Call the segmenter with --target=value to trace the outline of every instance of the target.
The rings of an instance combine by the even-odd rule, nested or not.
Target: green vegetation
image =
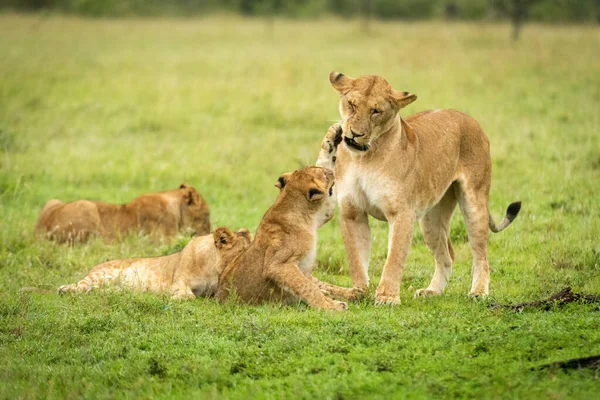
[[[176,16],[203,15],[216,12],[237,13],[254,16],[276,15],[291,18],[312,18],[328,15],[351,17],[363,16],[369,14],[376,18],[412,20],[418,19],[443,18],[470,20],[481,20],[508,19],[517,9],[526,8],[523,17],[534,21],[557,22],[600,22],[600,3],[596,0],[396,0],[0,0],[0,9],[7,9],[29,11],[47,11],[76,14],[95,17],[136,16],[152,16],[167,15]]]
[[[120,20],[98,21],[73,18],[0,15],[0,282],[0,398],[146,397],[313,398],[598,398],[598,370],[531,370],[541,364],[600,353],[600,310],[598,305],[573,304],[547,311],[493,311],[488,304],[537,300],[570,285],[577,292],[600,293],[600,137],[599,36],[594,28],[526,26],[519,44],[510,43],[508,25],[417,23],[373,23],[370,36],[361,35],[360,22],[331,20],[316,22],[275,21],[268,31],[262,21],[235,18],[172,20]],[[440,298],[412,299],[413,291],[428,284],[434,263],[417,228],[401,290],[401,307],[374,307],[373,293],[343,314],[321,313],[301,305],[249,307],[207,299],[175,304],[165,296],[99,291],[78,297],[58,297],[56,287],[80,279],[92,266],[107,259],[166,254],[179,250],[187,240],[157,244],[145,237],[129,237],[123,242],[67,247],[34,240],[31,233],[45,200],[90,198],[123,203],[141,193],[175,188],[184,181],[197,187],[210,204],[214,226],[255,228],[278,192],[273,185],[280,174],[314,162],[324,132],[337,116],[337,95],[327,81],[331,69],[355,76],[376,72],[400,90],[410,90],[420,97],[404,114],[431,108],[458,108],[476,117],[491,139],[494,168],[490,208],[498,220],[511,201],[523,200],[522,214],[507,231],[491,236],[489,255],[492,270],[491,299],[478,302],[466,296],[470,283],[470,254],[462,218],[457,211],[451,233],[457,256],[448,292]],[[344,248],[337,218],[320,230],[317,277],[339,284],[350,285]],[[386,225],[373,222],[374,247],[370,273],[374,290],[378,282],[386,251]],[[48,293],[18,293],[26,285],[47,289]]]

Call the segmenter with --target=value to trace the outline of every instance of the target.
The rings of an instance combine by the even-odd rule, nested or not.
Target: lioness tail
[[[514,202],[509,205],[507,209],[506,214],[500,224],[496,225],[490,213],[489,215],[489,227],[492,232],[497,233],[503,230],[508,227],[517,216],[521,208],[521,203],[519,200],[518,202]]]

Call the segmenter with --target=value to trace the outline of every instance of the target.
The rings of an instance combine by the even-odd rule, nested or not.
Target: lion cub
[[[149,258],[139,258],[109,261],[95,266],[88,275],[76,284],[64,285],[58,289],[58,294],[73,293],[84,293],[101,286],[118,285],[135,289],[160,293],[171,293],[174,299],[192,299],[199,296],[211,296],[216,292],[219,276],[225,266],[249,246],[252,240],[251,235],[247,229],[241,229],[235,234],[227,228],[219,227],[211,234],[195,238],[180,252],[165,256]]]
[[[225,300],[233,289],[242,301],[248,303],[258,303],[271,300],[290,302],[302,300],[312,307],[341,311],[347,309],[347,303],[334,300],[322,293],[318,282],[311,274],[316,256],[317,229],[324,219],[323,209],[327,207],[329,198],[333,193],[334,174],[331,170],[318,167],[307,167],[300,170],[284,174],[278,180],[275,186],[281,190],[278,198],[264,216],[250,247],[226,267],[220,279],[217,295],[221,300]]]
[[[66,203],[59,200],[51,200],[47,202],[40,216],[35,229],[35,235],[60,242],[84,242],[94,235],[100,235],[107,239],[113,238],[120,234],[140,231],[146,233],[169,237],[175,236],[178,230],[186,233],[192,232],[199,236],[210,232],[210,218],[208,204],[194,187],[182,184],[178,189],[156,193],[143,194],[127,204],[117,205],[96,201],[82,200]]]

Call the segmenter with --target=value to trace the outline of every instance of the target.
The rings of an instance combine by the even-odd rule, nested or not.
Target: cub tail
[[[514,202],[509,205],[507,209],[505,217],[502,220],[498,225],[496,225],[490,213],[489,220],[488,224],[491,231],[497,233],[503,230],[509,226],[514,220],[517,216],[521,208],[521,203],[520,201]]]

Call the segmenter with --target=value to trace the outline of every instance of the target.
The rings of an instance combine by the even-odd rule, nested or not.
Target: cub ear
[[[331,84],[333,88],[341,94],[345,94],[353,87],[354,83],[354,79],[343,74],[338,72],[330,72],[329,79]]]
[[[307,197],[309,201],[316,201],[324,198],[325,196],[324,192],[319,189],[315,188],[310,188],[312,189],[309,189]]]
[[[251,232],[246,228],[242,228],[238,230],[237,235],[240,236],[244,237],[250,241],[250,243],[253,239]]]
[[[284,188],[287,183],[289,179],[289,178],[292,174],[291,171],[280,176],[274,186],[281,190]]]
[[[184,189],[189,187],[187,184],[183,183],[180,185],[180,189]]]
[[[417,99],[417,95],[407,92],[403,92],[395,90],[392,90],[392,94],[391,97],[394,104],[396,105],[397,109],[399,109],[403,108],[413,102]]]
[[[218,227],[213,233],[214,243],[217,248],[220,249],[228,245],[233,242],[234,235],[231,230],[225,227]]]

